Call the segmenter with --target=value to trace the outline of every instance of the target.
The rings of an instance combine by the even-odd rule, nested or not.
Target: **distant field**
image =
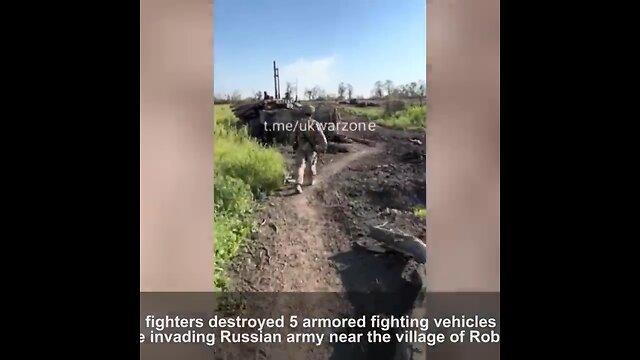
[[[406,130],[418,130],[426,127],[426,122],[427,110],[425,105],[415,104],[416,105],[411,105],[405,110],[393,112],[389,111],[385,112],[385,106],[373,107],[359,107],[348,105],[342,107],[346,112],[354,115],[364,117],[371,121],[373,121],[377,124],[388,128]]]
[[[376,120],[382,118],[384,109],[381,107],[359,107],[348,105],[346,105],[342,108],[349,113],[358,116],[366,117],[369,120]]]
[[[225,273],[225,268],[228,263],[236,254],[255,226],[253,214],[257,208],[254,199],[261,193],[267,193],[279,187],[282,182],[285,169],[284,157],[276,150],[263,147],[252,139],[248,137],[245,130],[237,130],[233,125],[237,120],[232,113],[229,105],[214,105],[215,128],[214,139],[214,233],[215,265],[214,280],[216,289],[223,289],[228,285]]]

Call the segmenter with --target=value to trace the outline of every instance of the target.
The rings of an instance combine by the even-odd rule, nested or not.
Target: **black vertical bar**
[[[281,98],[280,93],[280,81],[279,72],[279,68],[276,68],[277,76],[277,99],[279,99]]]
[[[277,84],[277,74],[276,63],[277,62],[273,61],[273,67],[274,85],[274,98],[277,98],[277,93],[278,89]]]

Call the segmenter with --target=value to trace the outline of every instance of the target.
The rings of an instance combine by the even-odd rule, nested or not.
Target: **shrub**
[[[282,183],[285,170],[284,163],[284,159],[281,153],[274,149],[267,148],[248,138],[230,131],[231,135],[217,138],[214,145],[215,149],[214,158],[215,174],[231,176],[242,180],[249,185],[254,195],[263,192],[268,193],[278,188]]]
[[[230,176],[222,175],[214,178],[214,252],[215,266],[214,275],[215,287],[218,289],[226,287],[227,283],[224,267],[237,253],[246,237],[250,235],[253,225],[251,215],[254,209],[253,198],[249,185],[238,179]]]
[[[426,219],[427,213],[427,212],[426,208],[422,207],[418,207],[414,209],[414,215],[422,219]]]
[[[282,183],[285,167],[284,158],[279,151],[262,146],[248,136],[245,129],[236,128],[237,119],[233,115],[228,105],[216,105],[215,110],[214,156],[214,262],[215,266],[214,275],[215,289],[224,290],[228,284],[228,278],[225,269],[254,229],[254,220],[253,216],[256,206],[255,199],[258,194],[271,191],[277,189]]]
[[[387,117],[392,116],[398,112],[403,111],[406,109],[406,105],[404,101],[400,100],[388,100],[384,102],[384,116]]]
[[[412,130],[418,129],[426,127],[426,106],[414,105],[403,111],[391,115],[387,115],[375,121],[380,125],[385,126],[390,128]]]

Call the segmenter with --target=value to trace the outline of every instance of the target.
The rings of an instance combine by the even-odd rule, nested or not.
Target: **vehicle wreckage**
[[[264,144],[280,144],[287,145],[292,143],[294,124],[305,116],[302,110],[302,104],[289,99],[267,99],[234,106],[231,110],[238,120],[237,127],[246,126],[249,135]],[[337,142],[347,142],[344,136],[339,133],[340,116],[334,104],[319,104],[316,108],[312,117],[317,121],[326,125],[332,122],[333,126],[322,126],[328,141]]]

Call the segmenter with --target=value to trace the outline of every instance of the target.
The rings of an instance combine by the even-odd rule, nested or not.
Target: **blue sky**
[[[298,83],[298,96],[302,98],[304,89],[318,85],[330,94],[336,94],[340,82],[350,83],[354,88],[354,95],[369,96],[376,81],[391,80],[397,85],[426,79],[426,5],[424,0],[214,0],[214,91],[217,96],[240,91],[245,97],[264,90],[273,95],[272,65],[275,59],[280,70],[280,89],[284,97],[286,82]]]

